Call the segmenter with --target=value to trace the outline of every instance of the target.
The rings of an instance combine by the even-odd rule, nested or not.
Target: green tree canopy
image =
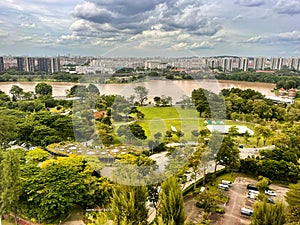
[[[162,189],[159,195],[159,199],[158,214],[162,219],[165,224],[170,224],[183,225],[185,221],[185,216],[183,198],[182,192],[179,184],[175,177],[172,176],[162,183]]]

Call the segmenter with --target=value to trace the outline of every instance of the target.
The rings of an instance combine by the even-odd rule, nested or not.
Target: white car
[[[265,190],[265,194],[266,194],[270,196],[277,196],[276,192],[269,190]]]
[[[257,198],[257,194],[251,193],[250,192],[247,196],[248,198],[256,200]]]

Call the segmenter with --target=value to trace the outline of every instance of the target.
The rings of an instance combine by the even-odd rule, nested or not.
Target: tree
[[[9,92],[11,95],[12,93],[12,99],[15,101],[21,99],[21,97],[23,93],[23,89],[20,87],[16,85],[13,85]]]
[[[69,214],[71,210],[76,204],[83,205],[85,199],[90,200],[88,193],[95,194],[95,190],[91,190],[90,185],[90,181],[93,180],[91,176],[92,170],[87,166],[83,171],[83,157],[75,157],[75,156],[69,160],[65,157],[59,161],[54,160],[54,159],[46,161],[39,167],[34,166],[30,168],[30,163],[28,166],[23,172],[22,180],[23,191],[20,200],[20,209],[22,214],[27,217],[35,219],[38,223],[54,223],[64,218]]]
[[[288,216],[289,222],[295,222],[300,221],[300,182],[296,183],[298,184],[292,184],[289,186],[289,190],[286,194],[286,199],[289,205],[288,212]]]
[[[32,162],[38,162],[43,161],[49,157],[50,155],[51,154],[46,151],[40,148],[36,148],[36,149],[31,150],[27,152],[26,156],[26,160]]]
[[[251,225],[261,225],[265,224],[280,225],[284,225],[286,220],[285,209],[285,207],[283,203],[270,204],[264,201],[265,202],[257,202],[254,206],[254,213],[251,221]]]
[[[216,155],[215,160],[215,173],[216,171],[217,165],[221,165],[227,167],[225,168],[232,167],[230,168],[237,166],[239,162],[239,151],[237,147],[235,145],[231,137],[228,136],[224,137],[224,138],[219,150]]]
[[[0,118],[0,150],[2,149],[6,149],[8,146],[9,142],[14,140],[16,137],[17,128],[15,122],[17,118],[13,116],[1,115]]]
[[[96,95],[100,95],[100,92],[97,86],[93,84],[89,84],[87,88],[88,92],[98,94]]]
[[[142,86],[138,86],[134,88],[135,93],[140,105],[142,106],[144,102],[145,101],[147,100],[147,96],[149,91],[144,87]]]
[[[40,83],[36,85],[35,88],[35,93],[41,96],[49,95],[52,96],[52,86],[45,83]]]
[[[146,207],[147,197],[147,188],[144,186],[130,186],[126,185],[116,184],[113,190],[111,201],[112,216],[113,218],[114,224],[119,225],[147,225],[148,211]]]
[[[266,192],[264,191],[266,190],[270,189],[269,188],[270,183],[271,185],[271,180],[266,177],[260,176],[259,175],[257,184],[258,190],[262,193]]]
[[[183,225],[185,221],[185,216],[183,198],[182,192],[178,182],[174,176],[172,176],[162,183],[162,189],[159,195],[159,205],[158,207],[159,215],[162,219],[165,224],[170,224]]]
[[[0,174],[1,174],[0,188],[1,192],[0,199],[0,215],[3,215],[3,213],[8,213],[13,212],[15,217],[15,222],[17,225],[17,203],[19,199],[21,191],[21,185],[20,170],[19,159],[18,155],[13,151],[15,150],[8,150],[5,154],[0,167],[2,170]]]
[[[207,190],[203,191],[205,192],[199,193],[200,194],[196,197],[197,203],[195,204],[199,207],[204,209],[204,212],[208,213],[213,212],[217,209],[218,205],[217,198],[218,197],[217,193]]]

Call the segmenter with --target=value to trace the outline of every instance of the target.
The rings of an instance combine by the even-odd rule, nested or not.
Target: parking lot
[[[225,214],[221,224],[228,225],[246,225],[250,224],[251,217],[245,215],[241,215],[241,208],[253,209],[253,205],[257,201],[254,199],[247,198],[247,192],[248,194],[247,185],[250,184],[256,184],[257,181],[253,179],[243,177],[239,177],[235,179],[235,180],[232,186],[229,191],[230,193],[230,198],[225,208]],[[270,189],[276,192],[277,196],[270,197],[276,202],[281,200],[285,201],[284,197],[289,188],[274,185],[270,185]]]

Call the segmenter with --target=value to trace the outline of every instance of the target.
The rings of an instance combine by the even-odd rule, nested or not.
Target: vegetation
[[[175,177],[171,177],[162,183],[162,190],[160,193],[160,200],[158,208],[158,213],[159,215],[162,219],[165,224],[170,224],[183,225],[185,221],[185,217],[182,192],[179,185]]]
[[[251,221],[251,225],[260,225],[265,224],[280,225],[284,225],[286,220],[285,209],[285,207],[283,203],[269,204],[266,202],[257,202],[254,207],[254,213]]]

